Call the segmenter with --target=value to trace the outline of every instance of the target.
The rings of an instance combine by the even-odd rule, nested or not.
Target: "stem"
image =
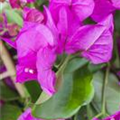
[[[40,95],[40,96],[36,102],[35,104],[40,104],[48,100],[51,96],[47,94],[43,91]]]
[[[70,55],[68,56],[64,59],[64,63],[63,61],[58,68],[59,68],[58,72],[59,74],[59,71],[63,70],[66,66],[66,65],[71,57]]]
[[[109,66],[109,62],[106,69],[105,77],[103,82],[102,93],[102,113],[105,114],[106,112],[106,102],[105,98],[106,94],[105,92],[107,83],[108,83],[108,78],[110,69]]]
[[[97,106],[94,102],[95,101],[91,102],[91,104],[98,114],[100,112],[99,108]]]
[[[100,113],[93,118],[98,118],[102,116],[104,114],[102,112]]]
[[[58,71],[59,69],[62,65],[64,62],[66,58],[66,55],[64,58],[64,55],[58,66],[57,67]]]
[[[105,89],[106,91],[106,86],[108,82],[108,80],[110,69],[110,65],[111,64],[107,63],[107,66],[104,79],[103,81],[102,92],[102,102],[101,111],[97,116],[96,114],[95,118],[98,118],[102,116],[103,117],[104,116],[108,116],[108,114],[106,112],[106,97],[105,99],[106,94]]]
[[[7,50],[2,41],[0,41],[0,56],[5,66],[10,77],[12,81],[15,86],[16,89],[21,97],[24,98],[30,97],[30,96],[27,90],[24,86],[25,85],[20,84],[15,82],[16,78],[16,71],[15,66]],[[5,76],[0,77],[2,78]]]
[[[57,80],[56,85],[55,87],[57,91],[59,90],[63,82],[63,73],[66,66],[71,57],[70,55],[66,57],[64,61],[59,68],[59,69],[56,76],[57,76]]]

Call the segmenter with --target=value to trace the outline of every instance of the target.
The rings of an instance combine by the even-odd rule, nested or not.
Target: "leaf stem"
[[[66,66],[66,65],[71,57],[69,54],[64,60],[65,61],[60,64],[58,72],[62,70],[60,69],[64,69]]]
[[[106,91],[105,93],[106,89],[106,86],[108,82],[108,80],[110,69],[110,65],[111,64],[107,63],[107,66],[104,79],[103,81],[102,92],[102,102],[101,111],[97,116],[96,114],[95,118],[98,118],[102,116],[102,117],[107,115],[106,110]]]
[[[10,77],[12,81],[15,86],[16,89],[21,97],[22,98],[29,98],[30,96],[30,95],[25,86],[21,84],[15,82],[16,78],[16,71],[15,66],[12,60],[10,54],[9,56],[9,52],[8,52],[6,47],[5,46],[1,40],[0,43],[0,49],[1,47],[0,52],[0,56],[5,66]]]
[[[105,89],[106,91],[106,86],[108,82],[109,70],[110,72],[109,62],[107,65],[105,76],[103,83],[102,90],[102,110],[103,116],[106,112],[106,102],[105,98],[106,94]]]

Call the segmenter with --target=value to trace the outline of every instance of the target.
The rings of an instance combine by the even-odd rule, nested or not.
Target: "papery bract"
[[[65,50],[68,54],[72,54],[77,52],[81,52],[81,55],[91,61],[93,62],[91,63],[97,64],[109,61],[112,55],[113,39],[112,37],[113,33],[114,26],[113,25],[113,17],[112,15],[108,16],[102,21],[100,22],[96,25],[86,25],[81,26],[81,25],[76,23],[76,28],[75,26],[74,32],[69,32],[71,33],[70,35],[68,31],[66,32],[64,32],[65,28],[64,30],[60,29],[60,27],[63,28],[67,24],[68,26],[68,20],[69,20],[66,16],[62,22],[59,22],[59,28],[55,23],[51,16],[52,13],[49,12],[46,7],[46,11],[48,19],[47,25],[53,32],[56,36],[58,44],[58,50],[62,50],[61,51],[62,54]],[[63,10],[67,13],[65,14],[68,15],[68,14],[66,11],[66,9]],[[53,28],[51,27],[54,26],[55,30],[55,32]],[[66,33],[67,33],[67,35],[63,34]],[[59,32],[60,30],[63,32]],[[60,19],[60,17],[58,18]],[[58,33],[57,32],[58,29]],[[61,17],[63,18],[62,16]]]
[[[92,15],[92,19],[96,21],[97,22],[98,22],[104,19],[110,14],[114,12],[115,10],[120,9],[120,1],[118,0],[95,0],[95,7]]]
[[[58,47],[57,52],[57,53],[61,53],[59,54],[63,53],[67,39],[68,39],[68,37],[72,35],[76,29],[79,29],[77,28],[81,25],[79,21],[76,17],[73,17],[73,15],[67,7],[62,7],[59,13],[58,13],[59,15],[57,24],[55,21],[52,17],[52,13],[50,13],[49,8],[48,10],[45,6],[46,18],[47,16],[46,24],[52,32],[54,34],[56,41],[57,46],[58,44],[57,49]],[[65,15],[62,15],[63,14]]]
[[[41,12],[34,8],[31,8],[25,7],[23,13],[24,13],[23,17],[25,22],[26,21],[29,22],[42,23],[44,20],[44,16]]]
[[[21,31],[16,41],[17,50],[18,54],[18,58],[17,73],[17,82],[22,82],[22,83],[29,80],[37,79],[37,75],[39,79],[40,77],[39,82],[41,83],[41,87],[44,86],[43,88],[47,87],[45,88],[48,89],[53,89],[53,86],[49,86],[50,82],[54,81],[52,77],[53,76],[49,76],[48,77],[49,73],[46,78],[39,76],[43,76],[43,72],[44,74],[48,70],[52,72],[52,66],[50,61],[54,59],[54,57],[52,58],[51,56],[50,60],[47,56],[43,61],[42,60],[44,56],[38,56],[38,54],[41,50],[41,54],[46,56],[46,54],[42,53],[44,48],[45,47],[49,46],[53,46],[54,44],[54,38],[52,34],[47,27],[41,24],[37,24],[31,23],[31,27],[29,23],[29,26],[27,30],[26,28],[24,32],[24,27]],[[49,79],[49,83],[48,84],[45,80]],[[44,71],[42,71],[38,70],[41,69],[43,70],[43,66],[44,67]],[[42,62],[39,64],[37,64],[37,62],[40,61]],[[53,91],[51,90],[50,92],[52,95]],[[47,50],[50,51],[50,49]],[[45,62],[49,61],[48,62],[48,63]],[[36,63],[37,65],[36,67]],[[49,85],[46,85],[47,84]]]
[[[94,8],[94,1],[92,0],[83,0],[85,1],[79,0],[51,0],[49,6],[49,10],[45,9],[48,17],[49,16],[51,15],[48,14],[51,14],[52,22],[53,20],[52,25],[50,25],[51,23],[49,22],[50,29],[51,28],[53,24],[54,23],[57,29],[60,37],[58,39],[60,40],[57,40],[58,44],[58,48],[57,51],[58,53],[62,53],[64,50],[67,39],[69,36],[73,35],[74,31],[80,27],[82,21],[91,15]],[[55,29],[55,27],[51,29],[55,32],[53,33],[56,33],[56,30],[54,30],[53,29]],[[48,19],[48,21],[50,21],[50,16]]]
[[[55,93],[55,90],[54,86],[55,88],[56,78],[55,74],[52,70],[52,68],[56,59],[57,55],[56,57],[55,50],[53,48],[49,47],[44,47],[44,48],[39,50],[37,54],[37,64],[38,76],[38,80],[40,83],[43,90],[50,95],[52,94],[50,93]]]
[[[41,120],[43,119],[38,119],[33,117],[31,113],[31,109],[29,107],[22,115],[21,114],[17,120]]]
[[[52,14],[53,12],[53,18],[57,20],[58,14],[56,13],[60,13],[59,12],[63,6],[68,8],[71,12],[73,14],[78,17],[80,21],[82,21],[91,15],[93,11],[94,7],[94,1],[92,0],[83,0],[85,1],[81,0],[50,0],[50,3],[49,8],[51,12]]]
[[[115,8],[120,9],[120,1],[118,0],[111,0],[111,2]]]
[[[81,55],[91,61],[95,64],[101,63],[109,61],[112,55],[113,42],[112,33],[113,33],[111,29],[110,29],[113,24],[108,25],[108,24],[104,25],[106,24],[104,23],[111,23],[113,22],[109,22],[110,18],[109,20],[108,18],[108,22],[106,22],[107,19],[106,18],[104,22],[103,20],[103,24],[101,23],[96,24],[98,25],[87,25],[79,28],[75,33],[68,41],[66,47],[66,51],[69,53],[81,52]]]
[[[64,46],[66,42],[67,37],[72,35],[74,32],[80,25],[82,21],[91,15],[94,7],[94,1],[92,0],[85,0],[84,2],[80,0],[51,0],[49,6],[50,13],[53,20],[55,24],[55,25],[57,28],[60,35],[58,36],[60,36],[58,42],[58,53],[62,53],[64,50]],[[48,11],[47,14],[49,14]]]

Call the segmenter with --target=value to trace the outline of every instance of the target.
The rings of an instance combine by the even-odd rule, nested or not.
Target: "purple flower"
[[[113,38],[112,38],[114,26],[113,25],[113,16],[111,15],[107,16],[104,20],[95,25],[81,25],[77,23],[79,22],[74,21],[76,27],[73,27],[74,31],[70,31],[70,33],[69,35],[69,31],[65,32],[63,31],[66,29],[59,29],[60,27],[56,24],[50,15],[55,13],[50,13],[48,9],[46,8],[45,7],[47,17],[48,19],[46,20],[48,20],[46,24],[51,30],[56,37],[58,46],[58,50],[62,52],[65,51],[69,54],[72,54],[77,52],[81,52],[81,55],[91,61],[93,62],[91,63],[97,64],[105,62],[108,62],[111,58],[112,54],[113,42]],[[64,20],[61,19],[59,25],[62,28],[64,28],[64,26],[70,26],[68,22],[70,20],[65,16],[67,15],[62,16],[61,14],[61,18],[64,18]],[[64,11],[70,18],[69,13],[68,15],[66,11],[64,8]],[[69,29],[67,30],[72,30],[68,27]],[[72,22],[71,24],[73,25]],[[68,34],[63,34],[66,33]],[[61,30],[61,32],[59,31]],[[60,53],[59,51],[58,53]],[[60,17],[59,18],[60,20]]]
[[[42,88],[46,93],[51,94],[51,93],[55,93],[55,89],[54,87],[56,82],[56,78],[55,73],[51,70],[53,69],[51,69],[54,64],[55,61],[57,56],[56,57],[55,49],[54,49],[50,47],[45,47],[42,49],[40,49],[37,55],[37,64],[38,76],[38,80],[40,83]]]
[[[68,42],[67,48],[66,48],[69,53],[74,53],[76,51],[80,51],[83,57],[87,58],[89,60],[93,62],[91,63],[97,64],[109,61],[111,57],[112,51],[112,47],[113,41],[111,33],[104,28],[105,27],[98,25],[94,25],[96,26],[85,26],[79,29],[77,33],[73,36],[72,41]],[[85,32],[88,32],[87,36],[86,34],[85,36]],[[79,36],[80,41],[76,40],[78,39]],[[96,32],[99,31],[98,33]],[[81,39],[80,37],[81,35]],[[73,44],[74,42],[74,46]]]
[[[24,25],[20,32],[19,33],[15,42],[10,43],[7,39],[6,42],[13,45],[14,43],[14,48],[18,49],[17,50],[18,62],[16,69],[17,69],[17,74],[16,81],[22,83],[32,80],[38,80],[38,81],[45,92],[46,92],[50,95],[54,93],[55,91],[54,87],[55,83],[55,75],[53,71],[52,70],[53,63],[55,62],[56,58],[56,54],[54,53],[55,49],[54,47],[55,45],[55,39],[53,35],[53,34],[48,27],[43,24],[42,23],[44,19],[44,17],[41,13],[34,9],[31,9],[25,8],[24,19]],[[33,15],[36,14],[36,16]]]
[[[45,9],[47,16],[47,26],[51,29],[54,34],[55,38],[56,36],[56,40],[58,44],[57,54],[58,53],[63,53],[65,47],[66,41],[66,40],[69,36],[73,35],[74,32],[80,27],[82,23],[81,22],[85,19],[91,15],[94,7],[94,3],[93,0],[84,0],[84,2],[81,0],[51,0],[49,5],[49,9],[48,11],[46,7]]]
[[[57,23],[57,18],[58,20],[60,13],[63,11],[60,11],[64,8],[69,10],[68,11],[72,13],[74,16],[74,17],[78,17],[80,21],[82,21],[91,15],[93,11],[94,7],[94,0],[83,0],[85,1],[81,0],[50,0],[50,3],[49,8],[53,16],[53,19],[55,19]]]
[[[24,26],[19,35],[16,41],[16,45],[18,54],[18,58],[17,73],[17,82],[22,82],[22,83],[31,79],[32,80],[39,78],[38,79],[38,80],[41,85],[41,87],[47,91],[52,94],[54,90],[53,91],[53,86],[50,85],[53,85],[54,78],[54,74],[49,75],[51,76],[44,77],[46,74],[51,73],[52,73],[52,67],[55,60],[54,56],[51,56],[49,59],[50,51],[54,45],[54,38],[50,30],[45,26],[41,24],[31,23],[27,24],[26,28],[24,24]],[[38,55],[41,54],[43,55]],[[45,55],[45,59],[44,58]],[[49,84],[48,82],[49,80]],[[45,54],[44,53],[45,51]]]
[[[24,21],[29,22],[41,23],[44,22],[44,16],[41,12],[34,8],[31,8],[25,7],[23,12],[24,16],[23,14]]]
[[[107,62],[110,60],[112,52],[112,48],[113,44],[112,35],[114,27],[113,24],[113,16],[111,15],[106,18],[102,21],[95,25],[82,25],[77,13],[68,5],[77,5],[78,3],[78,8],[81,7],[80,1],[74,1],[70,2],[65,0],[61,1],[62,0],[56,1],[52,0],[50,4],[49,10],[45,7],[45,16],[43,16],[43,14],[38,11],[34,9],[25,8],[24,11],[24,25],[19,34],[14,44],[14,46],[17,50],[18,55],[17,76],[17,82],[23,83],[24,82],[31,80],[35,80],[37,79],[40,84],[42,89],[51,96],[55,92],[55,88],[54,88],[56,80],[55,74],[52,70],[52,68],[56,59],[58,53],[61,54],[65,52],[69,54],[73,54],[77,52],[81,52],[81,55],[89,60],[93,63],[96,64],[100,63]],[[53,10],[56,12],[51,12],[54,8],[57,8]],[[51,9],[51,5],[53,5],[53,7]],[[58,5],[55,7],[54,5]],[[56,14],[56,18],[54,17]],[[88,18],[88,13],[87,16]]]
[[[93,21],[94,19],[97,23],[98,22],[102,20],[107,16],[115,11],[115,10],[120,9],[120,1],[118,0],[95,0],[95,7],[92,15]]]

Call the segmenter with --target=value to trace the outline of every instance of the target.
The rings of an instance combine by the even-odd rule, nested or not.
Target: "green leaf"
[[[91,64],[90,63],[89,68],[92,73],[94,73],[100,70],[107,65],[105,64],[99,64],[97,65]]]
[[[36,3],[40,6],[45,3],[49,1],[46,0],[36,0],[37,2]]]
[[[73,120],[92,120],[92,119],[96,114],[100,113],[100,111],[96,111],[96,110],[91,102],[90,104],[89,104],[86,106],[82,107],[82,109],[80,109],[80,111],[75,115],[75,119]]]
[[[112,114],[119,110],[120,98],[120,86],[118,85],[118,81],[116,77],[116,75],[115,77],[112,73],[111,75],[110,73],[108,83],[106,89],[106,109],[108,113],[108,114]],[[94,82],[95,92],[95,96],[93,102],[95,104],[96,108],[100,109],[101,111],[101,99],[102,89],[102,85],[104,77],[105,76],[101,73],[103,72],[97,72],[94,76]]]
[[[67,73],[71,73],[80,68],[87,64],[88,62],[86,59],[82,58],[78,58],[80,57],[76,58],[75,58],[70,61],[69,62],[67,66],[66,67],[65,72]]]
[[[55,95],[45,102],[41,104],[34,106],[33,111],[33,115],[38,118],[47,119],[53,119],[64,118],[68,118],[72,116],[79,111],[80,108],[84,105],[88,104],[91,100],[93,98],[94,92],[93,86],[92,83],[92,75],[90,71],[88,69],[86,65],[81,68],[76,70],[76,69],[73,68],[75,71],[71,73],[71,69],[70,72],[64,72],[63,77],[64,81],[61,88],[60,89]],[[69,63],[68,66],[70,65]]]
[[[13,105],[7,104],[6,104],[2,106],[1,109],[0,120],[17,120],[20,114],[22,113],[19,107]]]
[[[19,98],[19,95],[16,93],[18,92],[16,92],[11,89],[6,85],[5,85],[3,81],[0,81],[0,91],[1,89],[0,95],[1,99],[5,101],[14,100]]]
[[[8,9],[6,9],[5,12],[7,16],[9,22],[12,22],[17,24],[22,27],[23,23],[22,17],[20,16],[16,10]]]
[[[31,97],[33,103],[34,102],[39,98],[39,97],[42,90],[40,89],[40,85],[35,81],[28,81],[30,82],[26,82],[25,85]]]

